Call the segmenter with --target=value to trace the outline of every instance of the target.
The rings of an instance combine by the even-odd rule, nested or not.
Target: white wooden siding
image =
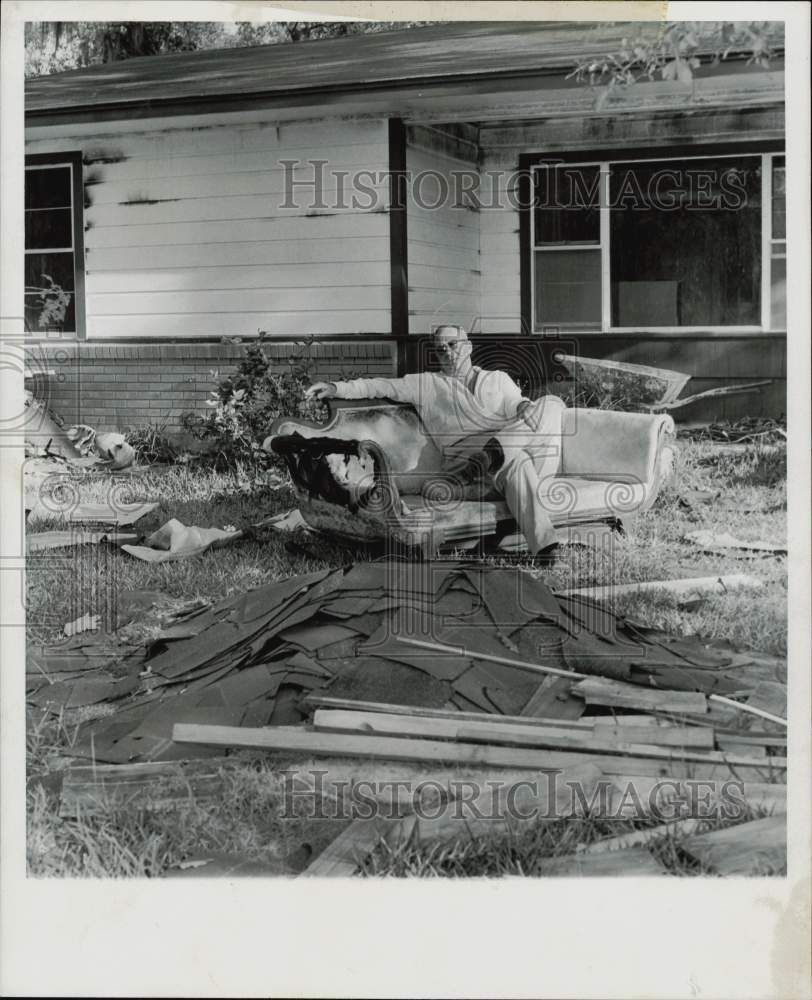
[[[414,136],[407,146],[407,168],[413,178],[421,171],[431,171],[443,176],[449,184],[449,195],[438,208],[417,205],[410,185],[407,212],[409,307],[409,332],[413,334],[428,333],[433,325],[441,322],[460,323],[467,326],[478,321],[480,310],[479,213],[465,207],[454,207],[452,172],[477,170],[471,162],[454,157],[444,150],[417,145]],[[439,198],[437,183],[427,181],[421,192],[424,201],[431,205]]]
[[[353,123],[229,126],[110,136],[85,140],[38,140],[27,147],[29,153],[80,149],[84,156],[87,337],[187,338],[205,336],[250,336],[260,328],[275,336],[391,332],[388,192],[386,180],[364,176],[361,183],[372,192],[356,191],[358,205],[337,206],[334,170],[349,172],[344,186],[350,198],[354,192],[352,178],[359,170],[385,174],[388,168],[388,140],[385,120]],[[313,180],[309,160],[326,160],[321,191],[326,207],[315,202],[311,187],[296,186],[294,207],[284,207],[286,178],[281,160],[300,160],[294,180]]]
[[[510,167],[501,166],[497,160],[487,157],[483,163],[483,208],[480,214],[480,255],[482,276],[481,291],[482,333],[521,333],[519,214],[512,206],[506,196],[509,185],[515,183]],[[490,176],[488,170],[494,171]]]

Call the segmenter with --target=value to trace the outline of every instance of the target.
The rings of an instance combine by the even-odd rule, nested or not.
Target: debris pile
[[[51,711],[110,703],[114,713],[82,724],[70,754],[94,762],[68,787],[87,800],[89,782],[115,782],[116,764],[125,784],[139,786],[162,771],[162,762],[211,757],[242,748],[321,758],[397,761],[452,773],[469,767],[530,771],[587,769],[592,777],[648,783],[667,776],[678,784],[693,778],[738,779],[746,783],[749,798],[780,814],[785,808],[786,690],[771,659],[649,628],[612,613],[597,600],[578,594],[555,594],[543,581],[525,572],[465,562],[414,563],[382,561],[324,570],[270,584],[206,607],[195,606],[164,620],[147,646],[121,644],[117,637],[79,632],[57,647],[31,649],[27,677],[28,702]],[[413,834],[416,820],[404,815],[392,829]],[[417,829],[421,839],[439,836],[437,824]],[[449,823],[442,836],[462,833],[459,823]],[[203,770],[205,791],[212,792],[212,773]],[[702,841],[696,850],[717,851]]]

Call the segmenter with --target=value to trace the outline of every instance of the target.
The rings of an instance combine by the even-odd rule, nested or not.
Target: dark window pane
[[[785,186],[786,178],[785,157],[773,157],[772,190],[772,238],[777,239],[786,239],[786,193]]]
[[[25,208],[62,208],[71,206],[71,170],[70,166],[50,168],[30,168],[25,171]]]
[[[72,253],[52,254],[25,254],[25,312],[26,328],[32,332],[55,330],[63,332],[75,332],[74,262]],[[59,293],[60,288],[67,297],[67,302]]]
[[[72,244],[72,222],[70,209],[56,209],[43,211],[25,211],[25,244],[27,249],[70,248]]]
[[[50,283],[45,276],[50,276],[56,284],[71,292],[74,288],[74,268],[73,253],[30,253],[25,255],[25,282],[27,291],[36,288],[47,287]]]
[[[613,165],[610,178],[610,256],[613,326],[723,326],[760,325],[761,235],[761,158],[741,157],[716,160],[695,160]]]
[[[771,263],[771,328],[775,330],[786,330],[787,319],[786,314],[786,258],[774,258]]]
[[[598,166],[577,167],[570,165],[558,165],[549,167],[539,166],[535,176],[535,245],[597,243],[600,239],[599,193],[600,175]]]
[[[571,327],[600,328],[601,318],[601,249],[574,251],[544,251],[535,253],[535,324],[537,329],[544,327]]]

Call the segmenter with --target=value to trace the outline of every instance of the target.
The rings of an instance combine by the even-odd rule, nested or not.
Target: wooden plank
[[[788,724],[786,719],[780,716],[767,711],[749,702],[745,703],[738,702],[734,699],[712,694],[708,696],[709,700],[721,705],[764,719],[786,728]]]
[[[235,292],[239,289],[287,289],[341,286],[364,287],[375,285],[388,285],[389,275],[388,262],[379,260],[377,262],[345,260],[328,263],[278,263],[272,268],[262,265],[236,267],[226,263],[206,267],[144,268],[131,271],[111,271],[93,272],[88,282],[88,295],[93,297],[96,305],[104,301],[102,295],[113,301],[111,296],[138,292],[153,294],[208,292],[215,288]]]
[[[548,716],[571,722],[580,718],[586,707],[582,700],[571,695],[572,681],[566,678],[549,675],[542,682],[539,687],[522,710],[522,717],[541,719]]]
[[[454,720],[458,722],[465,720],[481,721],[489,717],[488,713],[447,709],[438,709],[331,697],[328,692],[314,691],[303,697],[303,703],[309,706],[363,712],[379,712],[391,714]],[[593,721],[563,720],[545,717],[499,716],[500,721],[521,724],[534,725],[539,724],[588,731],[593,729]]]
[[[580,764],[596,764],[607,774],[634,774],[656,776],[663,772],[664,762],[645,758],[444,742],[433,740],[416,740],[393,737],[379,737],[313,732],[300,727],[270,727],[266,729],[212,725],[176,724],[173,729],[173,741],[177,743],[194,743],[211,746],[243,747],[273,751],[298,752],[316,756],[354,756],[382,759],[500,767],[534,770],[571,767]],[[688,768],[697,778],[709,775],[734,776],[728,766],[673,762],[668,764],[667,773],[686,777]],[[764,768],[742,770],[736,772],[746,777],[763,774]]]
[[[386,208],[389,196],[385,161],[369,161],[363,164],[332,162],[328,153],[317,158],[323,166],[295,155],[279,157],[294,164],[287,170],[278,160],[268,159],[266,169],[197,174],[190,176],[154,175],[117,182],[106,181],[106,171],[88,170],[85,188],[89,209],[105,218],[107,214],[121,208],[141,206],[145,209],[199,204],[226,203],[252,198],[261,208],[262,217],[281,215],[298,206],[299,210],[326,210]],[[351,167],[363,166],[362,183],[357,183]],[[346,166],[351,168],[347,177]]]
[[[167,291],[133,294],[97,294],[88,296],[88,305],[94,316],[191,315],[208,312],[229,314],[246,313],[265,313],[274,314],[332,307],[338,312],[354,310],[361,301],[365,311],[386,309],[389,297],[389,286],[381,284],[361,287],[344,286],[323,288],[319,299],[314,303],[315,288],[269,289],[225,289],[214,291]]]
[[[416,819],[411,835],[419,843],[449,843],[481,837],[499,836],[516,829],[517,824],[532,821],[540,816],[563,817],[583,813],[581,801],[572,794],[570,784],[576,784],[583,795],[583,802],[588,804],[593,797],[600,783],[606,783],[600,767],[588,764],[567,769],[554,784],[545,780],[491,784],[472,800],[464,795],[456,800],[449,801],[441,812],[428,818],[422,815]]]
[[[479,650],[472,652],[467,650],[463,647],[452,646],[417,639],[410,636],[401,635],[393,637],[403,645],[430,650],[439,654],[458,655],[518,668],[530,672],[562,677],[572,680],[583,678],[587,676],[572,671],[535,663],[524,660],[486,653]]]
[[[707,700],[705,694],[693,692],[675,692],[622,683],[601,678],[589,678],[574,685],[572,689],[573,694],[583,698],[587,704],[641,709],[667,712],[703,714],[708,712]]]
[[[85,216],[93,227],[106,228],[132,229],[132,236],[137,240],[139,227],[151,224],[238,223],[259,219],[265,220],[267,225],[273,226],[286,220],[343,217],[354,217],[360,213],[374,214],[387,212],[389,207],[386,192],[374,192],[364,199],[363,208],[357,208],[350,199],[345,203],[340,201],[340,196],[323,192],[323,200],[313,207],[306,194],[298,203],[284,201],[285,194],[229,195],[207,198],[180,198],[169,201],[149,200],[126,202],[122,204],[93,206],[86,211]]]
[[[408,828],[400,818],[375,817],[370,819],[356,819],[301,873],[300,877],[345,877],[352,876],[370,853],[382,842],[390,843],[408,833]]]
[[[659,838],[690,835],[696,831],[701,821],[695,818],[687,818],[649,828],[630,831],[617,836],[604,839],[591,844],[584,848],[582,853],[586,855],[594,855],[647,845]]]
[[[714,800],[728,798],[731,808],[740,806],[742,800],[752,807],[760,807],[778,814],[786,813],[787,785],[768,782],[758,777],[759,771],[752,767],[743,771],[737,768],[735,774],[689,772],[683,775],[670,774],[657,776],[628,773],[617,773],[612,776],[615,793],[608,810],[616,818],[639,815],[639,803],[648,808],[657,805],[662,816],[670,799],[681,813],[697,800],[697,779],[716,781],[716,787],[703,788],[700,796]],[[736,784],[729,784],[731,777]]]
[[[219,798],[223,791],[223,767],[234,762],[224,758],[208,758],[204,760],[159,762],[119,765],[75,766],[64,772],[59,808],[60,818],[94,815],[118,808],[134,808],[152,810],[189,806]]]
[[[314,334],[380,334],[389,332],[391,319],[390,310],[361,310],[333,311],[326,309],[322,311],[257,312],[253,313],[240,312],[212,314],[198,312],[172,315],[136,315],[126,316],[88,315],[88,332],[93,338],[118,337],[130,337],[136,339],[145,337],[198,338],[202,336],[243,336],[260,328],[270,335],[279,337]],[[329,305],[329,296],[324,292],[323,305]]]
[[[409,266],[410,272],[413,266],[431,268],[435,266],[442,266],[461,269],[479,269],[479,255],[475,249],[466,249],[458,247],[439,246],[430,241],[414,239],[410,233],[408,240]]]
[[[645,847],[631,847],[605,853],[595,854],[580,853],[541,861],[540,876],[573,877],[639,877],[670,874],[660,861],[655,858]]]
[[[446,739],[464,743],[480,743],[531,747],[603,754],[620,754],[641,758],[669,761],[676,760],[726,764],[730,766],[751,764],[755,758],[711,751],[706,752],[618,741],[607,736],[580,732],[568,732],[559,728],[506,724],[500,721],[457,721],[438,718],[424,718],[376,713],[320,709],[315,713],[313,724],[317,731],[343,733],[364,733],[376,736],[401,736],[413,738]],[[780,769],[786,766],[786,758],[770,758],[770,766]]]
[[[269,156],[309,156],[315,151],[324,154],[327,148],[339,150],[357,145],[386,145],[386,121],[366,119],[352,122],[338,121],[271,123],[248,123],[233,127],[201,128],[184,128],[153,132],[141,130],[130,134],[123,132],[109,136],[89,136],[83,150],[86,165],[94,170],[149,160],[161,163],[172,158],[197,158],[208,161],[211,157],[221,155],[226,158],[247,154],[257,154],[267,163]],[[75,149],[75,138],[64,140],[58,138],[47,140],[47,145],[67,149]],[[119,163],[98,162],[111,157],[120,158]]]
[[[351,176],[336,176],[336,172],[354,167],[373,172],[363,174],[364,204],[372,197],[366,193],[375,189],[386,199],[387,148],[375,145],[325,149],[319,154],[311,148],[288,152],[283,149],[276,154],[253,154],[249,157],[169,158],[165,161],[131,160],[91,170],[86,185],[94,209],[102,205],[120,205],[139,197],[163,201],[181,199],[204,199],[243,195],[267,196],[265,211],[306,198],[306,203],[336,205],[337,195],[350,204],[353,193],[360,199],[362,191],[353,185]],[[125,166],[138,175],[125,177]],[[282,165],[282,160],[293,161],[289,169]],[[232,160],[231,170],[224,159]]]
[[[682,849],[704,865],[722,875],[752,875],[766,873],[765,869],[786,867],[787,837],[786,815],[778,815],[686,838],[680,845]]]
[[[618,724],[611,726],[594,726],[594,732],[596,737],[618,743],[635,743],[674,747],[714,749],[715,744],[714,730],[710,727],[688,726],[671,726],[655,725],[651,726],[623,725]]]
[[[433,265],[415,264],[410,258],[409,275],[410,288],[423,293],[431,291],[447,291],[470,295],[479,293],[480,275],[474,267],[456,268],[439,265]]]
[[[661,590],[678,595],[700,594],[707,592],[716,592],[723,593],[743,589],[759,589],[764,586],[761,580],[749,574],[730,574],[722,576],[691,578],[641,582],[623,585],[607,584],[591,587],[567,589],[559,592],[563,596],[575,595],[591,597],[609,602],[615,596]]]
[[[282,241],[274,239],[274,233],[269,229],[266,240],[248,241],[237,239],[231,242],[211,243],[177,243],[151,247],[147,256],[139,246],[122,246],[99,249],[87,248],[86,259],[89,274],[97,276],[104,272],[134,272],[140,270],[190,269],[231,267],[236,268],[255,266],[261,269],[274,264],[292,270],[298,265],[342,263],[348,260],[358,263],[388,261],[389,241],[388,232],[343,238],[327,237],[316,239],[295,238]]]
[[[339,239],[363,236],[388,236],[388,212],[356,212],[351,213],[303,215],[276,219],[259,218],[254,220],[206,221],[175,224],[158,222],[139,226],[99,226],[89,229],[86,235],[87,246],[91,249],[126,246],[161,246],[202,242],[211,243],[328,238]]]
[[[464,249],[469,252],[476,252],[479,248],[479,230],[457,224],[442,224],[427,220],[425,212],[416,218],[410,214],[409,221],[409,238],[437,246],[447,247],[458,250]]]

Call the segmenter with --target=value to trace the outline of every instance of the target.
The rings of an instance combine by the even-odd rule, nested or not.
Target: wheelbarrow
[[[553,359],[558,363],[564,364],[577,382],[596,387],[598,395],[605,400],[611,399],[620,400],[651,413],[678,409],[701,399],[712,397],[748,393],[771,383],[771,379],[740,385],[719,387],[681,398],[679,394],[692,376],[682,372],[610,360],[581,357],[557,353]]]

